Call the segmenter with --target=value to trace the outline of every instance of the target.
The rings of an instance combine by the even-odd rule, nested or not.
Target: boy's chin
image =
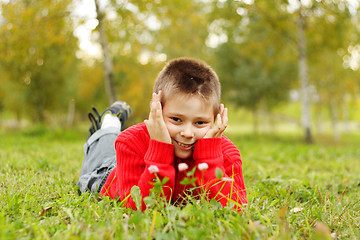
[[[191,157],[192,157],[192,151],[185,151],[177,150],[176,148],[175,152],[175,156],[178,158],[183,159],[187,159]]]

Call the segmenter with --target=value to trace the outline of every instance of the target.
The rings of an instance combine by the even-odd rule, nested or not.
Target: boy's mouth
[[[181,148],[185,150],[190,150],[193,146],[195,143],[191,144],[186,144],[179,142],[175,140],[174,140],[177,144]]]

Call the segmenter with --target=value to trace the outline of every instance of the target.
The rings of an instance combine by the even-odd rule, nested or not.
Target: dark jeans
[[[115,141],[117,137],[120,132],[120,129],[114,128],[109,128],[104,129],[100,129],[93,134],[86,142],[84,145],[84,159],[82,164],[81,173],[79,180],[77,184],[79,187],[81,192],[89,191],[94,192],[100,192],[108,177],[111,171],[115,168],[116,164],[116,160]]]

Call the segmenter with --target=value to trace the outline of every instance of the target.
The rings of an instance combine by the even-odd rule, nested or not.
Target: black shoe
[[[124,130],[126,121],[131,114],[131,108],[126,102],[122,101],[115,101],[111,106],[104,110],[104,111],[99,117],[99,121],[100,127],[104,116],[108,113],[112,114],[114,116],[118,117],[121,123],[121,130]]]
[[[95,114],[95,117],[94,114],[90,112],[88,115],[91,125],[89,129],[89,134],[88,138],[95,132],[101,128],[101,124],[104,116],[108,113],[109,113],[119,118],[119,119],[121,123],[121,130],[125,130],[125,123],[131,113],[131,109],[129,105],[125,102],[121,101],[115,101],[111,106],[104,110],[104,112],[100,115],[97,109],[93,106],[92,108]]]
[[[91,125],[89,129],[89,134],[88,138],[94,133],[98,130],[99,130],[101,126],[99,120],[99,118],[96,118],[90,111],[88,114],[88,117],[91,123]]]

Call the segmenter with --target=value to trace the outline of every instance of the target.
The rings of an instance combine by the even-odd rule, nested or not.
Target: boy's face
[[[188,95],[176,94],[175,96],[167,98],[163,108],[163,117],[174,147],[175,156],[184,159],[191,157],[193,152],[193,148],[197,140],[203,138],[207,132],[214,124],[214,110],[212,104],[206,104],[200,96],[194,95],[195,96]]]

